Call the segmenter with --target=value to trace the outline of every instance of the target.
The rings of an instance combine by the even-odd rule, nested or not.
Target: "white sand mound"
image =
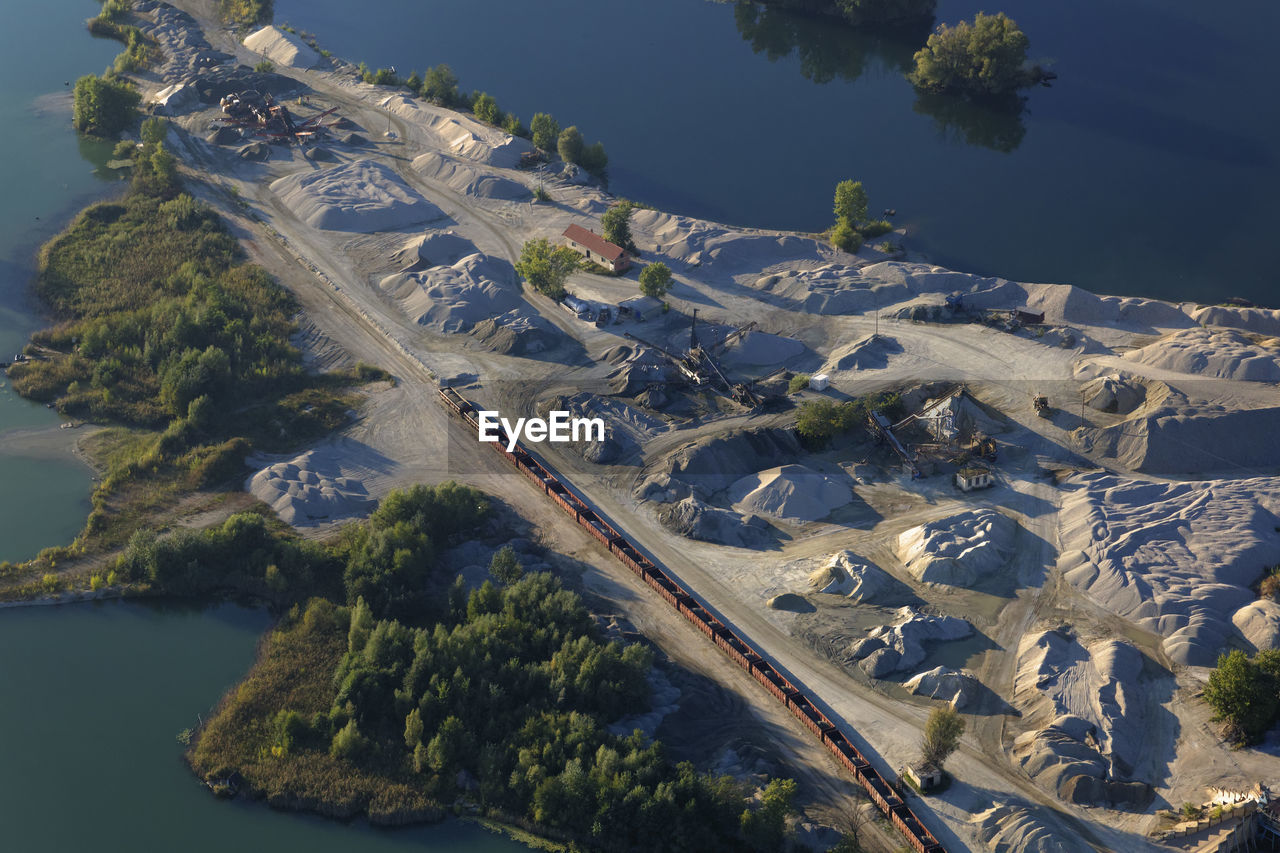
[[[971,703],[980,693],[982,685],[972,674],[941,666],[915,675],[904,683],[904,687],[911,693],[947,702],[957,709],[962,709]]]
[[[342,475],[339,466],[319,451],[309,451],[289,461],[276,463],[256,473],[250,480],[249,489],[257,498],[272,506],[281,519],[294,526],[304,526],[366,514],[374,505],[361,482]]]
[[[1011,518],[994,510],[977,509],[908,529],[898,536],[898,554],[908,571],[921,582],[967,587],[998,571],[1007,563],[1017,525]]]
[[[877,566],[861,562],[853,552],[846,550],[832,555],[824,565],[811,573],[809,579],[811,588],[821,593],[842,595],[857,603],[875,601],[891,584],[891,577]]]
[[[1014,694],[1027,719],[1040,719],[1040,725],[1018,737],[1014,747],[1025,771],[1063,799],[1084,805],[1102,801],[1138,805],[1148,793],[1145,781],[1125,784],[1147,760],[1162,755],[1167,745],[1150,743],[1147,734],[1158,729],[1150,725],[1147,692],[1141,681],[1143,655],[1131,645],[1113,640],[1098,641],[1085,646],[1069,633],[1059,630],[1026,635],[1020,644]]]
[[[1091,432],[1093,448],[1129,470],[1161,475],[1249,474],[1280,465],[1280,443],[1273,438],[1280,433],[1280,406],[1264,408],[1231,408],[1215,403],[1193,402],[1183,394],[1170,390],[1160,393],[1148,388],[1148,400],[1132,417],[1118,424]]]
[[[1116,372],[1090,381],[1082,389],[1087,404],[1096,410],[1109,413],[1130,414],[1144,402],[1146,395],[1145,386],[1129,377]]]
[[[992,853],[1083,853],[1094,848],[1090,846],[1083,847],[1070,831],[1056,820],[1048,810],[1038,809],[1034,812],[1027,807],[1009,804],[994,805],[970,819],[975,824],[978,835]]]
[[[871,677],[882,678],[895,671],[914,668],[926,658],[925,644],[960,639],[973,634],[973,627],[968,621],[957,617],[927,615],[905,605],[896,612],[897,622],[890,626],[880,626],[871,630],[866,638],[851,644],[850,657],[861,662],[862,667]]]
[[[1280,603],[1270,599],[1260,599],[1244,606],[1232,616],[1232,623],[1256,651],[1280,648]]]
[[[694,267],[714,265],[724,269],[758,269],[783,261],[806,260],[825,260],[833,251],[814,239],[768,232],[748,233],[713,223],[651,210],[640,210],[633,213],[631,223],[644,248],[652,247],[654,251],[671,261]]]
[[[745,477],[730,487],[728,497],[735,508],[744,513],[758,513],[794,521],[816,521],[829,515],[833,510],[850,502],[853,496],[849,483],[800,465],[791,464],[777,467]]]
[[[394,258],[407,266],[416,264],[420,261],[432,266],[444,266],[451,265],[463,258],[479,252],[474,243],[451,230],[431,230],[405,243]]]
[[[1264,346],[1238,331],[1194,328],[1183,330],[1124,355],[1126,359],[1177,372],[1219,378],[1266,382],[1280,382],[1280,340],[1263,338]]]
[[[1280,478],[1262,478],[1181,483],[1142,482],[1099,473],[1079,475],[1069,482],[1078,488],[1066,497],[1059,515],[1061,551],[1057,565],[1070,583],[1087,593],[1098,605],[1164,637],[1164,651],[1177,663],[1211,667],[1234,630],[1231,615],[1255,600],[1249,587],[1265,567],[1280,563]]]
[[[365,233],[396,230],[414,224],[441,218],[443,213],[403,181],[390,166],[370,160],[358,160],[326,170],[300,172],[276,180],[270,186],[285,205],[301,219],[314,228]]]
[[[412,163],[413,169],[425,177],[445,184],[455,191],[471,198],[503,200],[528,200],[531,196],[531,189],[518,181],[493,175],[486,175],[455,158],[439,152],[429,152],[416,157]]]
[[[380,289],[398,302],[404,311],[418,323],[438,331],[450,333],[469,332],[478,324],[522,307],[522,301],[513,269],[509,263],[474,252],[451,264],[406,271],[386,276],[380,283]]]
[[[312,68],[320,63],[321,55],[294,34],[285,32],[273,26],[266,26],[246,37],[243,43],[246,48],[264,56],[276,65],[306,69]]]
[[[881,334],[873,334],[860,339],[854,343],[839,347],[830,353],[825,372],[881,369],[886,367],[891,356],[902,353],[903,348],[896,338]]]
[[[1198,306],[1187,311],[1191,318],[1197,323],[1202,325],[1233,328],[1269,336],[1280,337],[1280,310],[1273,309],[1220,306]]]
[[[516,168],[523,154],[534,150],[532,143],[476,121],[423,103],[403,95],[391,95],[381,101],[379,106],[395,114],[412,121],[436,136],[442,146],[463,159],[502,168]]]
[[[733,366],[754,367],[769,367],[780,366],[804,352],[806,348],[803,343],[792,338],[756,331],[750,331],[745,334],[721,355],[721,360]]]

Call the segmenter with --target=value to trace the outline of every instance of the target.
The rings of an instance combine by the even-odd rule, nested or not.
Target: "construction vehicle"
[[[1033,399],[1033,407],[1037,415],[1043,418],[1048,418],[1052,416],[1052,411],[1049,405],[1047,396],[1043,394],[1037,393]]]

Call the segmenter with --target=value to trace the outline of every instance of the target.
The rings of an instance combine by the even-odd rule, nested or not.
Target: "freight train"
[[[639,551],[635,545],[568,488],[556,474],[534,458],[524,447],[516,443],[510,452],[505,434],[500,441],[489,445],[509,461],[643,581],[754,678],[811,731],[864,788],[875,805],[898,830],[917,853],[945,853],[945,849],[905,803],[901,791],[889,780],[885,779],[801,689],[796,687],[735,631],[713,615],[667,573]],[[438,393],[446,406],[478,431],[477,407],[451,387],[442,387]]]

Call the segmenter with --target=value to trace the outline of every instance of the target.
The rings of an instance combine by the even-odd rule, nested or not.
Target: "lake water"
[[[91,850],[103,853],[172,850],[201,853],[247,850],[318,853],[467,850],[471,853],[495,853],[528,849],[480,827],[455,821],[429,827],[382,830],[216,799],[185,765],[176,735],[208,713],[226,689],[241,679],[250,666],[257,641],[270,622],[264,612],[227,605],[198,608],[178,604],[156,605],[105,603],[0,610],[0,686],[0,816],[4,849],[32,853]]]
[[[1008,12],[1031,37],[1031,56],[1061,75],[1052,89],[1031,89],[1021,116],[985,113],[948,99],[919,100],[902,74],[927,33],[872,37],[835,25],[740,4],[687,0],[636,0],[608,3],[580,0],[377,0],[354,8],[344,0],[276,0],[276,20],[308,30],[337,55],[407,72],[446,61],[466,88],[486,90],[527,122],[534,111],[547,111],[606,143],[614,192],[677,211],[743,225],[819,231],[829,223],[832,189],[844,177],[863,180],[875,211],[894,207],[911,232],[910,246],[951,267],[1025,280],[1073,283],[1100,292],[1212,301],[1232,294],[1279,306],[1271,264],[1280,180],[1280,122],[1267,61],[1280,17],[1275,0],[1238,0],[1224,7],[1190,0],[1082,0],[1065,5],[1026,0],[939,0],[937,21],[954,22],[982,10]]]
[[[115,178],[98,167],[110,156],[111,145],[83,141],[70,129],[70,86],[79,75],[104,69],[119,50],[119,44],[90,37],[83,24],[99,7],[93,0],[61,0],[46,4],[0,4],[0,119],[0,239],[0,361],[10,361],[36,329],[45,324],[29,293],[34,257],[39,245],[55,233],[78,208],[110,187]],[[82,527],[89,508],[90,472],[86,466],[61,454],[40,458],[6,452],[6,435],[15,430],[56,428],[60,419],[49,409],[22,400],[13,392],[6,377],[0,375],[0,560],[28,559],[45,546],[68,543]]]

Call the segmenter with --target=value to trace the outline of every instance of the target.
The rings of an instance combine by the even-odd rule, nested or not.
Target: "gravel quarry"
[[[438,380],[510,418],[539,416],[554,402],[599,413],[609,421],[609,453],[546,443],[537,449],[580,493],[818,698],[833,721],[856,733],[886,776],[916,759],[922,726],[934,706],[956,704],[968,725],[948,790],[910,804],[949,851],[1167,850],[1149,838],[1158,810],[1204,800],[1206,787],[1280,786],[1280,759],[1265,750],[1231,750],[1219,737],[1198,692],[1223,650],[1275,648],[1280,639],[1280,603],[1258,597],[1257,581],[1280,560],[1279,311],[1096,295],[1067,284],[1024,283],[945,269],[920,258],[841,253],[813,235],[742,228],[644,208],[631,215],[641,265],[662,260],[674,273],[667,309],[643,321],[587,322],[522,283],[513,268],[526,239],[558,241],[570,223],[596,228],[613,199],[600,184],[550,166],[538,177],[552,201],[534,201],[535,174],[516,168],[530,144],[461,114],[358,80],[350,66],[300,51],[277,29],[237,45],[222,31],[180,38],[185,18],[164,11],[153,24],[180,57],[142,81],[148,96],[175,86],[207,93],[269,55],[277,71],[261,81],[304,120],[332,106],[345,121],[317,142],[334,160],[307,157],[311,142],[239,153],[262,139],[217,133],[217,99],[167,97],[176,154],[197,179],[192,189],[231,221],[251,255],[299,299],[306,333],[297,340],[317,370],[360,360],[387,368],[397,380],[368,393],[350,427],[305,453],[255,461],[245,487],[308,536],[343,518],[359,517],[395,486],[457,478],[498,494],[627,609],[639,630],[724,683],[723,656],[695,632],[645,609],[652,594],[618,571],[598,545],[547,509],[545,498],[435,402]],[[862,424],[823,445],[796,435],[796,406],[893,390],[911,415],[963,385],[959,403],[896,434],[913,449],[952,442],[952,452],[922,451],[918,477]],[[839,816],[852,784],[762,690],[747,682],[737,701],[793,745],[805,789]],[[758,389],[769,402],[745,406],[711,384],[692,388],[662,348],[681,355],[695,333],[733,383]],[[617,278],[575,271],[566,289],[613,302],[638,293],[636,268]],[[964,493],[953,482],[961,464],[990,467],[994,486]],[[694,699],[662,686],[663,728],[693,712]],[[796,373],[828,374],[827,389],[786,392]],[[960,446],[978,431],[995,441],[995,460]],[[236,57],[215,69],[191,64],[204,49]],[[1016,322],[1015,310],[1044,314],[1043,323]],[[206,3],[177,4],[207,21]]]

